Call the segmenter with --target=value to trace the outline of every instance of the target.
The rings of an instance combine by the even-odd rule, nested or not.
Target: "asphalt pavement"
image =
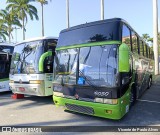
[[[160,86],[158,83],[154,83],[150,89],[145,92],[141,98],[137,100],[136,104],[132,107],[128,114],[125,116],[120,120],[115,120],[105,119],[97,117],[80,114],[76,113],[68,112],[63,110],[63,107],[56,107],[53,102],[52,97],[52,96],[47,97],[25,96],[25,98],[21,99],[16,99],[16,100],[11,98],[12,93],[10,92],[6,92],[0,93],[0,126],[53,126],[59,128],[58,126],[64,126],[62,127],[71,126],[95,126],[95,128],[98,128],[98,126],[113,126],[111,127],[120,126],[160,126]],[[66,130],[65,128],[64,131]]]

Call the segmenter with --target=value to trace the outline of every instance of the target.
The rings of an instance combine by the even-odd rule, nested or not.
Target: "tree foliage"
[[[17,16],[20,21],[21,19],[23,31],[23,39],[25,39],[25,28],[28,21],[28,15],[30,19],[33,20],[34,20],[34,17],[37,21],[39,18],[37,12],[36,6],[35,8],[34,6],[29,3],[35,1],[33,0],[7,0],[7,4],[8,3],[7,9],[12,11]]]
[[[6,36],[10,37],[9,38],[9,43],[11,40],[12,33],[13,29],[13,26],[17,26],[21,27],[21,26],[20,22],[15,14],[12,13],[14,12],[7,10],[9,9],[3,9],[1,10],[0,11],[0,20],[1,28],[0,26],[1,32],[1,36],[2,36],[4,40],[6,40]]]

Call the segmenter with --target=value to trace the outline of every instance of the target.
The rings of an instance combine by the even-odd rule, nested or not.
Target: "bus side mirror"
[[[124,43],[122,43],[119,47],[119,72],[129,72],[130,68],[129,61],[129,47]]]
[[[52,51],[48,51],[48,52],[43,53],[40,58],[39,61],[39,72],[43,72],[44,70],[44,61],[46,57],[52,56]]]

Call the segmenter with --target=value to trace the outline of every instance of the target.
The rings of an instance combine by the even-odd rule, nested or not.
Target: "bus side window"
[[[148,47],[148,58],[152,58],[150,56],[150,47]]]
[[[129,72],[122,73],[122,85],[123,85],[127,84],[130,80],[132,76],[133,72],[133,59],[131,54],[129,60],[130,64],[130,68]]]
[[[139,45],[140,51],[140,55],[144,56],[144,53],[143,42],[144,41],[140,40],[140,47]]]
[[[145,43],[144,46],[144,56],[147,57],[147,49],[146,51],[147,48]]]
[[[128,45],[129,49],[132,50],[131,42],[130,29],[125,25],[123,25],[122,34],[122,42]]]
[[[148,46],[146,44],[146,57],[148,58],[149,55],[147,54],[149,54],[148,50]]]
[[[53,39],[47,39],[49,40],[45,40],[45,52],[50,51],[52,51],[52,56],[46,57],[45,61],[44,62],[44,69],[46,73],[53,73],[53,64],[54,60],[55,50],[57,42],[57,40]]]
[[[136,33],[132,31],[132,43],[133,51],[134,53],[138,53],[138,38],[136,34],[134,34]]]

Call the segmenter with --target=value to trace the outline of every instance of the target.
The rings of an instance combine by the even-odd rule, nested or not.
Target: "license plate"
[[[21,87],[18,89],[22,92],[25,91],[25,88]]]

